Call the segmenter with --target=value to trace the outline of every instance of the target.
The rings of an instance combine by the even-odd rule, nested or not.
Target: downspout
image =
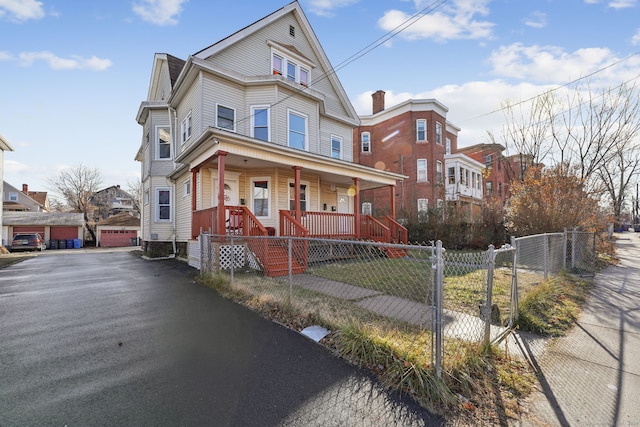
[[[176,220],[177,196],[177,190],[175,185],[175,181],[172,181],[173,188],[172,195],[173,199],[172,204],[172,224],[173,236],[172,243],[173,253],[173,257],[175,257],[177,253],[177,234],[176,230],[177,226]],[[177,138],[174,138],[174,120],[177,121],[177,111],[168,105],[169,120],[170,132],[173,148],[172,156],[173,164],[173,170],[176,166],[175,160],[177,152]],[[173,112],[173,118],[171,113]]]

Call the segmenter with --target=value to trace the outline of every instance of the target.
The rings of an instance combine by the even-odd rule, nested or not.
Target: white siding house
[[[4,160],[4,151],[13,151],[13,149],[6,139],[0,134],[0,182],[3,182]],[[2,230],[2,238],[0,242],[0,247],[8,244],[7,230],[4,228],[2,218],[4,194],[0,187],[0,230]]]
[[[360,230],[359,191],[379,187],[393,188],[404,176],[353,163],[352,149],[353,128],[359,124],[358,117],[298,2],[295,1],[183,60],[166,54],[155,54],[147,99],[141,103],[137,116],[144,135],[135,159],[141,162],[143,195],[142,246],[146,251],[171,252],[186,256],[189,245],[202,229],[217,234],[229,233],[230,213],[239,211],[245,226],[242,231],[253,235],[284,234],[337,236],[338,229],[318,231],[310,219],[322,217],[330,223],[339,212],[349,215],[351,237],[366,238],[366,230]],[[383,227],[396,227],[396,223],[390,218]],[[289,221],[293,226],[282,229],[283,221]],[[303,211],[306,223],[302,225]]]

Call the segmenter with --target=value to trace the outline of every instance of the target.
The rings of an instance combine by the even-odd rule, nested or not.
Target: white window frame
[[[18,200],[18,192],[8,192],[8,199],[6,200],[13,202],[17,202]]]
[[[216,106],[215,110],[216,118],[216,127],[234,132],[236,132],[236,128],[237,118],[236,109],[222,104],[217,103]],[[224,127],[220,126],[219,119],[220,115],[219,112],[219,108],[224,108],[232,111],[233,113],[233,128],[231,129]]]
[[[447,183],[450,184],[456,184],[456,168],[454,167],[448,167],[447,172]],[[453,172],[453,174],[450,173]]]
[[[363,202],[362,205],[361,211],[362,215],[372,215],[372,203],[370,202]]]
[[[491,154],[487,154],[486,156],[485,154],[485,166],[487,169],[493,165],[493,157]]]
[[[312,70],[315,66],[308,59],[287,50],[284,50],[275,43],[268,42],[271,47],[271,71],[273,75],[280,75],[287,81],[299,84],[302,86],[307,87],[312,84]],[[281,69],[278,69],[275,64],[274,58],[278,58],[281,62]],[[289,74],[289,63],[294,67],[294,75]],[[306,79],[302,76],[306,73]]]
[[[419,158],[418,160],[417,158],[416,169],[416,182],[428,182],[428,168],[427,159],[425,158]],[[422,178],[422,173],[424,176],[424,178]]]
[[[370,132],[362,132],[361,137],[361,152],[364,153],[371,153],[371,136]]]
[[[188,141],[192,134],[192,115],[190,110],[189,112],[182,121],[181,124],[181,143],[183,144],[187,141]]]
[[[309,86],[310,75],[310,71],[306,68],[301,66],[299,69],[299,82],[302,86],[307,87]]]
[[[417,209],[418,213],[427,213],[428,211],[428,199],[426,198],[418,198],[417,201]]]
[[[436,161],[436,179],[438,184],[442,184],[444,181],[444,177],[443,164],[440,160]]]
[[[298,64],[295,62],[291,60],[287,59],[286,64],[286,79],[291,82],[297,82],[299,81],[298,70]],[[290,68],[294,69],[293,70],[293,74],[290,74]]]
[[[442,130],[443,128],[441,123],[440,122],[436,122],[435,135],[436,143],[440,145],[442,145]]]
[[[309,120],[307,115],[291,109],[287,109],[287,146],[291,148],[298,149],[304,151],[309,151],[309,131],[308,133]],[[292,130],[291,131],[291,126],[290,119],[291,115],[294,115],[304,119],[304,128],[305,126],[304,135],[304,147],[302,148],[292,147],[291,142],[290,134]]]
[[[283,56],[278,54],[274,52],[273,54],[272,52],[272,60],[271,64],[272,72],[275,75],[283,75],[283,70],[282,70],[284,63],[285,65],[285,60]],[[280,62],[280,67],[278,68],[275,66],[276,62],[273,58],[278,58]]]
[[[272,210],[271,208],[272,198],[272,191],[271,181],[270,177],[251,177],[251,192],[250,209],[253,214],[258,218],[263,219],[270,219]],[[267,215],[265,216],[256,214],[254,203],[255,203],[254,195],[255,196],[254,190],[256,182],[265,182],[266,180],[267,186]]]
[[[428,142],[427,137],[427,120],[425,119],[417,119],[416,122],[416,141],[421,142]],[[424,126],[423,130],[421,130],[421,124],[425,125]],[[423,134],[421,138],[421,133]]]
[[[170,127],[166,126],[156,126],[155,129],[156,140],[155,151],[155,160],[172,160],[172,145],[171,140]],[[165,145],[164,144],[168,145],[169,149],[169,157],[160,157],[160,151],[161,145]],[[162,129],[166,130],[169,136],[168,142],[164,143],[160,143],[160,133]]]
[[[270,117],[270,105],[256,105],[251,107],[251,137],[256,138],[255,134],[255,130],[256,126],[255,121],[256,110],[266,110],[267,120],[267,141],[271,141],[271,136],[270,132],[271,128],[270,123],[271,118]]]
[[[173,215],[172,208],[173,208],[172,203],[172,193],[170,187],[157,187],[155,190],[155,222],[172,222],[172,213]],[[169,203],[165,205],[165,204],[160,205],[160,192],[168,192],[169,199]],[[160,218],[160,208],[163,206],[169,206],[169,218]]]
[[[143,194],[143,203],[144,205],[148,205],[150,201],[149,192],[150,194],[149,189],[146,189]]]
[[[343,138],[337,135],[333,134],[331,134],[331,145],[330,150],[331,150],[330,154],[331,158],[338,159],[343,159],[344,154],[343,145]],[[339,151],[337,156],[338,157],[334,156],[334,141],[338,143],[339,145]]]
[[[300,181],[300,185],[305,188],[305,196],[304,203],[305,209],[300,209],[305,212],[310,210],[310,201],[311,189],[309,181]],[[292,203],[295,200],[291,198],[292,194],[292,186],[295,187],[295,181],[292,179],[288,179],[288,208],[290,208]]]
[[[189,197],[191,194],[191,185],[192,183],[190,177],[189,179],[185,179],[183,182],[183,198]]]

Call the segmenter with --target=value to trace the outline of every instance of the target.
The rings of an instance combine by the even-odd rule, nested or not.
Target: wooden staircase
[[[264,246],[264,250],[256,251],[257,252],[262,252],[262,254],[254,252],[262,265],[265,276],[274,277],[285,276],[289,274],[289,259],[287,246],[278,241],[273,241],[269,240]],[[292,274],[300,274],[306,272],[306,257],[295,256],[301,251],[295,247],[291,258]]]
[[[390,247],[381,247],[382,252],[389,258],[402,258],[406,256],[407,254],[407,250],[405,249],[401,249]]]

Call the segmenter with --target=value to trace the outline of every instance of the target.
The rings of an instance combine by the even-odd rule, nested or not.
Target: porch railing
[[[309,237],[309,231],[293,216],[292,211],[282,210],[280,212],[280,236]]]
[[[391,243],[397,243],[408,244],[408,230],[394,219],[394,218],[388,215],[384,217],[386,221],[386,225],[390,231]]]
[[[201,232],[216,233],[217,227],[217,207],[210,208],[193,211],[192,210],[191,235],[194,240],[199,236]]]
[[[390,237],[391,237],[389,228],[381,222],[375,218],[369,215],[361,215],[361,237],[363,238],[381,242],[390,242]]]
[[[268,231],[246,206],[225,206],[225,234],[231,234],[251,236],[268,236]],[[207,232],[211,234],[218,234],[217,207],[213,207],[205,209],[197,210],[192,212],[192,238],[197,238],[201,232]]]
[[[318,212],[302,211],[302,217],[298,220],[301,224],[308,232],[308,237],[337,238],[356,238],[355,229],[355,214],[328,212]],[[287,210],[280,211],[285,212],[291,217],[295,218],[295,211]]]

